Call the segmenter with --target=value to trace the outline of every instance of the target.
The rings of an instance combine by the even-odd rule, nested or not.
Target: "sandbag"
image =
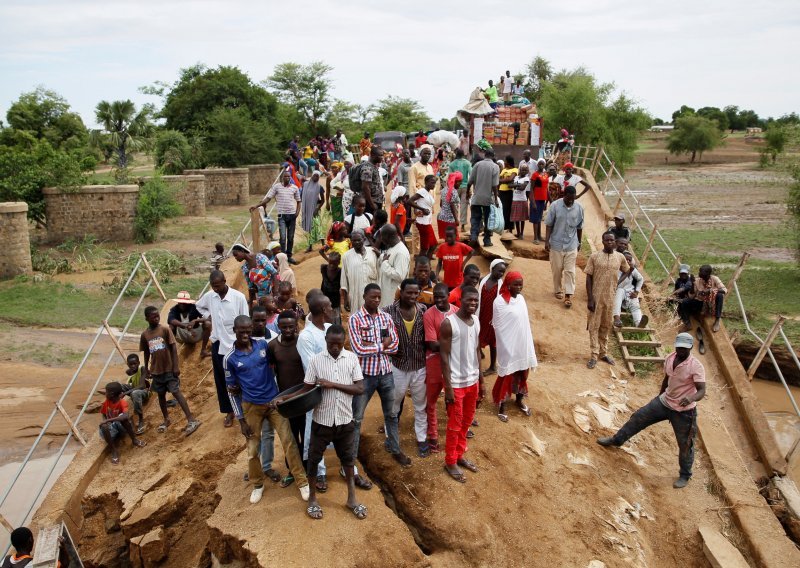
[[[438,148],[445,144],[449,145],[452,150],[459,146],[459,138],[455,133],[443,130],[438,130],[428,135],[427,142],[437,148]]]

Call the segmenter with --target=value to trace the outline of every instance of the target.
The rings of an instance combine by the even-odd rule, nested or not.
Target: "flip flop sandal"
[[[590,359],[587,363],[587,368],[592,369],[593,369],[596,367],[597,361],[594,359]]]
[[[498,415],[497,415],[500,421],[505,423],[508,422],[508,416],[505,414],[498,413]]]
[[[602,357],[599,359],[613,366],[615,365],[615,361],[611,356],[607,355]]]
[[[325,475],[318,475],[316,479],[315,486],[317,492],[323,493],[327,492],[328,488],[326,477]]]
[[[190,435],[198,429],[200,425],[200,421],[195,420],[188,423],[188,424],[184,431],[186,436]]]
[[[233,418],[227,416],[224,420],[223,424],[225,428],[229,428],[233,426],[234,420]]]
[[[318,505],[315,505],[307,507],[307,512],[308,516],[315,520],[319,520],[323,518],[323,513],[322,508]]]
[[[623,323],[620,319],[620,321],[614,321],[613,323],[613,327],[618,328],[619,328],[623,327]]]
[[[136,447],[141,448],[146,446],[147,445],[145,441],[137,439],[133,444]]]
[[[287,475],[281,480],[280,485],[281,488],[285,488],[291,485],[295,480],[293,476],[291,475]]]
[[[478,427],[479,425],[478,419],[474,418],[471,424],[472,427]]]
[[[364,520],[367,516],[367,508],[364,504],[359,504],[351,508],[351,510],[355,517],[360,520]]]
[[[463,473],[459,473],[451,472],[445,465],[444,469],[447,474],[453,479],[460,483],[466,483],[467,479]]]
[[[162,423],[162,424],[158,426],[157,431],[159,433],[165,433],[168,427],[168,425],[164,423]]]
[[[521,412],[527,416],[531,416],[531,412],[530,408],[526,405],[522,404],[523,405],[518,405],[518,406],[521,411]]]
[[[468,460],[462,458],[462,459],[457,462],[460,466],[465,468],[474,473],[478,473],[478,468],[476,464]]]
[[[135,432],[136,435],[141,435],[146,431],[146,427],[144,426],[138,426]]]
[[[276,483],[280,481],[282,477],[279,472],[273,469],[270,469],[266,471],[265,470],[264,475],[271,480],[271,481]]]
[[[555,298],[561,300],[564,298],[564,294],[560,292],[554,294]]]
[[[564,302],[564,304],[566,308],[570,308],[572,307],[572,303],[571,299],[565,299]]]
[[[354,482],[355,486],[361,489],[366,490],[370,490],[373,486],[372,482],[365,478],[359,475],[354,475]]]
[[[110,460],[113,465],[119,465],[120,463],[120,457],[118,456],[116,457],[112,457],[111,460]]]

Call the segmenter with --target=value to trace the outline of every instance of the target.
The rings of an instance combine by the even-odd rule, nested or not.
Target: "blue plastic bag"
[[[498,202],[498,204],[490,204],[490,211],[488,221],[488,226],[489,230],[497,234],[503,234],[505,227],[502,204]]]

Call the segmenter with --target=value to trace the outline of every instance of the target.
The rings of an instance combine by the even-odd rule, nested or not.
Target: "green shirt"
[[[448,169],[449,172],[455,172],[457,171],[461,173],[463,177],[461,187],[465,189],[472,169],[472,165],[467,159],[463,158],[459,158],[451,162]]]
[[[493,85],[484,91],[485,95],[488,95],[489,99],[489,102],[492,103],[498,102],[498,96],[497,87]]]
[[[134,374],[129,376],[128,383],[133,389],[144,388],[146,387],[143,385],[140,387],[142,369],[141,365],[138,370]]]

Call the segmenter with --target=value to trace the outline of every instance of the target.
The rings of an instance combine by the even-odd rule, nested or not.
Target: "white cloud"
[[[0,7],[0,114],[22,93],[42,83],[60,93],[91,123],[94,105],[101,99],[131,98],[140,103],[148,100],[135,89],[156,80],[175,81],[179,69],[195,63],[237,65],[258,82],[264,79],[278,62],[323,60],[334,66],[335,96],[366,104],[389,94],[419,99],[433,118],[451,116],[467,99],[471,89],[506,70],[519,71],[535,54],[541,54],[559,68],[585,65],[602,81],[612,81],[656,115],[666,118],[682,104],[723,106],[732,103],[773,117],[796,109],[800,80],[785,67],[800,56],[795,2],[783,1],[764,2],[756,9],[741,0],[643,2],[600,0],[553,4],[469,0],[414,3],[369,2],[362,0],[324,0],[310,3],[231,0],[180,1],[6,0]]]

